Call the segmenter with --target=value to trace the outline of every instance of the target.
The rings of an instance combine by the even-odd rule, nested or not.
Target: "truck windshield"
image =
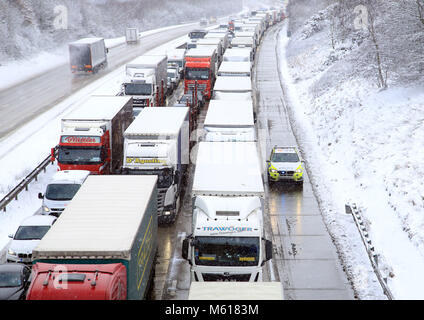
[[[49,200],[58,201],[66,201],[71,200],[79,189],[81,185],[79,184],[49,184],[46,189],[45,197]]]
[[[209,69],[203,68],[187,68],[186,71],[185,77],[189,80],[208,80],[209,78]]]
[[[217,266],[257,266],[259,262],[259,250],[260,246],[258,237],[217,237],[204,236],[200,237],[196,237],[195,240],[194,253],[196,265]]]
[[[89,47],[88,46],[78,45],[72,45],[69,47],[70,57],[70,64],[74,66],[78,66],[91,65],[91,60]]]
[[[151,95],[152,93],[152,86],[151,84],[141,83],[131,83],[129,84],[125,84],[125,94],[128,95]]]
[[[50,228],[50,226],[20,226],[17,231],[15,235],[14,240],[41,240]]]
[[[271,161],[274,162],[291,162],[295,163],[300,161],[298,155],[295,153],[273,153]]]
[[[84,164],[88,165],[99,164],[103,162],[105,158],[105,152],[102,152],[102,147],[72,147],[60,146],[59,150],[58,159],[59,163],[64,164]]]
[[[148,170],[132,169],[128,169],[124,172],[127,174],[134,175],[156,175],[158,176],[157,185],[158,188],[169,188],[173,182],[174,179],[173,170],[172,170],[168,168],[163,168],[165,169],[157,170]]]

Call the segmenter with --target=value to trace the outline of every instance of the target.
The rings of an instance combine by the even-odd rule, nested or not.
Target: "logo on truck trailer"
[[[251,232],[254,230],[250,227],[238,227],[230,226],[228,227],[203,227],[203,231],[211,231],[228,232]]]
[[[126,163],[129,164],[137,164],[154,163],[165,164],[166,166],[166,162],[165,160],[155,159],[149,159],[137,158],[133,158],[127,157],[126,159]]]
[[[100,137],[82,136],[62,136],[61,138],[61,142],[64,143],[71,143],[69,144],[81,143],[94,144],[101,143],[101,139]]]

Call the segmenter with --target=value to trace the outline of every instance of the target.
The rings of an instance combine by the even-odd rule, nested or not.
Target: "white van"
[[[58,171],[49,183],[46,188],[45,194],[39,193],[38,198],[43,200],[42,205],[42,214],[51,215],[58,217],[72,199],[90,173],[90,171],[84,170],[66,170],[62,171]]]

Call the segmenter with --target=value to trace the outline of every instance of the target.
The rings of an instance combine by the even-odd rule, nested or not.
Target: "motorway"
[[[158,46],[182,36],[185,35],[199,24],[194,24],[185,25],[141,37],[139,44],[135,45],[122,45],[109,49],[108,58],[108,66],[104,69],[93,75],[81,75],[75,76],[70,72],[70,68],[68,64],[64,64],[40,75],[7,89],[0,91],[0,140],[4,138],[28,122],[56,105],[67,97],[133,59]]]
[[[286,185],[267,186],[265,162],[274,144],[297,145],[296,140],[291,128],[284,100],[284,93],[280,85],[277,64],[277,37],[282,27],[282,23],[268,30],[257,53],[255,70],[253,78],[258,111],[257,116],[257,130],[262,142],[259,147],[263,167],[266,195],[266,211],[264,217],[267,238],[271,237],[274,245],[274,257],[271,264],[267,263],[264,272],[264,281],[282,281],[285,299],[290,300],[310,299],[315,300],[340,299],[347,300],[354,299],[354,294],[338,257],[337,252],[325,225],[307,173],[304,173],[305,179],[303,188]],[[159,228],[159,257],[156,271],[154,300],[187,300],[190,284],[189,264],[181,257],[181,242],[191,230],[191,200],[189,191],[185,195],[182,209],[174,225]],[[207,104],[201,114],[199,121],[199,129],[201,129],[207,110]],[[191,164],[188,187],[190,191],[195,169]]]
[[[266,200],[264,219],[266,226],[267,238],[272,238],[274,246],[274,258],[271,263],[267,263],[263,281],[281,281],[284,288],[285,299],[291,300],[304,299],[354,299],[354,294],[341,265],[337,252],[322,218],[318,203],[306,172],[303,189],[281,185],[268,187],[264,162],[275,144],[297,145],[295,137],[292,132],[278,73],[276,48],[278,35],[282,27],[281,23],[268,30],[257,52],[253,80],[257,105],[257,130],[262,142],[259,147],[265,182]],[[0,93],[0,138],[12,131],[42,111],[56,104],[61,100],[120,65],[157,46],[189,32],[194,26],[185,26],[174,30],[169,30],[145,37],[140,45],[129,48],[121,46],[110,51],[109,68],[91,77],[73,78],[66,65],[51,72]],[[189,264],[181,257],[181,242],[191,230],[191,201],[190,192],[195,168],[191,165],[187,191],[184,196],[181,211],[175,224],[160,227],[158,236],[159,254],[156,267],[153,300],[183,300],[187,299],[190,282]],[[202,110],[199,121],[199,128],[201,128],[207,111],[207,105]],[[181,83],[170,104],[183,92]],[[18,105],[10,105],[17,94],[19,98]],[[32,94],[38,94],[39,99],[32,99]]]

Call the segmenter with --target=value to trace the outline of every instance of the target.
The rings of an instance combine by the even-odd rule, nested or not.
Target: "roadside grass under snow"
[[[315,184],[327,209],[324,213],[330,233],[339,236],[335,240],[341,248],[356,290],[364,298],[376,298],[368,283],[373,276],[361,274],[361,258],[354,246],[358,234],[350,216],[344,213],[344,205],[352,201],[360,207],[376,251],[380,256],[380,269],[388,278],[389,286],[396,299],[423,299],[424,275],[422,271],[424,267],[424,154],[423,150],[424,132],[424,86],[416,83],[408,86],[392,85],[387,90],[381,91],[373,80],[364,76],[355,68],[357,48],[354,44],[349,43],[333,50],[325,29],[314,33],[305,38],[301,29],[288,40],[284,31],[280,34],[281,45],[280,54],[286,56],[288,63],[282,64],[281,73],[287,83],[297,129],[305,143],[303,153],[315,162],[307,163],[314,176]]]

